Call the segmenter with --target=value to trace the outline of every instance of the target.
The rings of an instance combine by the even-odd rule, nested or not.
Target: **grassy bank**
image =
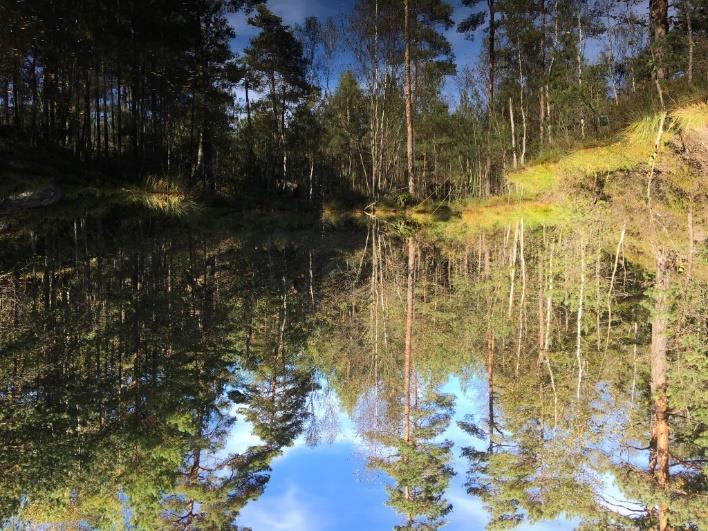
[[[662,119],[661,113],[648,115],[630,124],[614,138],[602,144],[585,145],[549,160],[537,161],[507,174],[508,194],[481,201],[475,200],[450,206],[452,212],[448,220],[437,219],[433,214],[438,205],[420,205],[410,210],[410,216],[438,235],[449,237],[469,235],[481,230],[509,224],[522,217],[529,226],[542,224],[549,225],[577,221],[585,215],[584,211],[596,205],[608,205],[614,208],[617,201],[627,202],[626,190],[632,189],[637,197],[626,206],[630,208],[643,208],[644,194],[641,189],[646,186],[647,175],[653,163],[656,171],[675,188],[673,197],[660,199],[672,202],[689,197],[698,200],[705,178],[700,169],[701,148],[705,149],[705,131],[708,126],[708,104],[702,102],[676,107]],[[661,125],[662,133],[657,137]]]
[[[576,149],[531,163],[507,174],[507,195],[452,204],[428,202],[405,208],[391,202],[372,203],[365,209],[326,202],[320,217],[325,224],[335,226],[348,223],[360,223],[373,215],[397,228],[411,222],[436,237],[451,239],[472,236],[480,231],[506,226],[522,218],[528,227],[582,222],[589,215],[601,216],[605,224],[619,227],[631,216],[638,228],[643,221],[636,213],[644,209],[647,175],[652,165],[666,185],[658,198],[659,206],[674,218],[684,219],[689,208],[695,223],[701,227],[703,196],[706,177],[701,165],[708,141],[708,105],[705,101],[677,106],[665,115],[650,114],[636,120],[606,142],[580,146]],[[13,216],[19,219],[34,220],[62,217],[113,207],[133,209],[186,221],[205,223],[209,220],[231,218],[237,226],[250,217],[269,217],[262,211],[228,199],[206,202],[200,197],[164,179],[149,176],[140,185],[124,186],[99,176],[89,181],[65,173],[58,176],[65,196],[61,202],[46,209],[31,209]],[[31,164],[24,168],[0,167],[0,199],[38,190],[51,185],[54,169]],[[302,213],[290,203],[281,209],[274,207],[270,214],[279,224],[312,222],[313,212]]]

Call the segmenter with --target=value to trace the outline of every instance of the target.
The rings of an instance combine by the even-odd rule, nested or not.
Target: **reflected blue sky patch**
[[[238,523],[258,531],[363,531],[392,529],[394,525],[401,523],[401,518],[386,505],[387,495],[385,490],[386,476],[366,468],[366,447],[355,431],[354,423],[339,409],[340,430],[334,443],[310,447],[301,436],[272,463],[271,479],[261,497],[251,502],[242,510]],[[441,390],[456,396],[455,418],[443,437],[455,442],[453,466],[457,474],[452,478],[446,497],[454,508],[444,529],[452,531],[466,531],[482,529],[489,520],[479,500],[468,495],[464,487],[466,463],[460,456],[462,446],[486,447],[484,441],[476,441],[459,428],[456,421],[471,413],[479,420],[485,391],[480,381],[473,381],[463,390],[457,377],[451,377]],[[227,452],[244,451],[249,445],[258,444],[258,438],[252,435],[248,422],[240,421],[234,425],[227,444]],[[524,522],[518,530],[552,531],[573,529],[578,520],[559,519],[532,525]]]

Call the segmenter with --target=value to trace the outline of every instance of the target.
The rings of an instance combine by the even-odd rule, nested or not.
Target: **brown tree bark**
[[[541,16],[539,48],[540,52],[540,71],[542,76],[545,76],[545,28],[546,18],[545,1],[541,0],[540,5]],[[541,82],[539,89],[539,134],[540,144],[543,145],[544,141],[545,113],[545,95],[543,82]]]
[[[416,244],[413,238],[409,236],[408,241],[407,291],[407,299],[404,352],[404,371],[403,384],[405,396],[404,397],[404,442],[407,444],[411,442],[411,403],[412,375],[414,375],[414,365],[412,353],[412,338],[414,314],[414,298],[415,264]],[[410,492],[408,486],[404,486],[404,499],[410,500]],[[412,520],[412,516],[409,512],[407,516],[407,520],[409,527]],[[404,456],[404,462],[407,462],[407,457]]]
[[[492,193],[492,180],[494,172],[492,166],[491,143],[494,109],[494,75],[496,62],[495,49],[495,11],[494,0],[488,0],[489,21],[488,52],[487,75],[487,110],[486,133],[487,138],[486,147],[486,164],[485,169],[486,175],[485,190],[484,190],[486,196]]]
[[[668,338],[668,326],[670,305],[668,293],[670,286],[670,262],[666,250],[662,248],[654,249],[656,269],[654,307],[654,314],[652,320],[652,334],[650,358],[650,367],[651,379],[650,384],[653,415],[653,421],[650,444],[650,469],[654,476],[659,487],[664,489],[668,486],[669,474],[669,432],[667,382],[668,365],[667,360]],[[659,531],[668,530],[668,507],[662,504],[659,508]]]
[[[489,22],[488,54],[487,77],[487,93],[488,97],[487,114],[487,124],[488,130],[491,130],[494,110],[494,76],[496,63],[495,50],[495,7],[494,0],[488,0]]]
[[[487,374],[488,396],[488,453],[491,454],[494,448],[493,440],[495,424],[494,415],[494,336],[491,327],[491,317],[489,315],[486,336],[486,368]]]
[[[412,356],[412,337],[414,313],[414,272],[415,264],[416,244],[413,237],[408,237],[407,292],[406,303],[407,301],[406,316],[404,354],[404,376],[403,383],[405,396],[404,399],[404,442],[410,442],[410,417],[411,395],[411,378]]]
[[[411,196],[415,195],[414,155],[413,136],[412,98],[411,87],[411,68],[410,45],[410,15],[409,0],[404,0],[404,52],[405,74],[404,93],[405,91],[405,111],[407,138],[407,159],[408,181],[408,191]]]
[[[692,21],[692,14],[691,16],[692,5],[690,0],[685,0],[684,5],[686,21],[688,52],[687,75],[688,84],[692,84],[693,78],[693,67],[694,45]]]
[[[658,80],[663,80],[665,76],[665,72],[662,62],[661,43],[656,42],[662,40],[668,32],[669,27],[668,18],[668,0],[650,0],[649,4],[650,26],[650,38],[655,61],[654,74]]]

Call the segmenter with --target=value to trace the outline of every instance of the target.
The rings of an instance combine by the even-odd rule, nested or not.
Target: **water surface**
[[[220,529],[347,530],[511,527],[545,529],[595,528],[612,523],[631,526],[650,504],[635,483],[648,465],[649,418],[647,353],[650,335],[646,272],[605,252],[598,235],[540,227],[531,230],[518,223],[460,241],[441,243],[385,222],[287,230],[270,220],[242,226],[226,221],[208,229],[143,216],[108,214],[54,220],[4,234],[0,251],[0,373],[1,516],[9,528]]]

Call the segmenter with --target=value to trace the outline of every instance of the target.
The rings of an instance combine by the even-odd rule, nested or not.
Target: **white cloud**
[[[231,409],[230,414],[237,419],[231,427],[222,452],[225,454],[242,453],[250,447],[264,444],[262,440],[253,433],[253,425],[249,421],[245,420],[243,415],[239,411],[240,406],[234,404]]]
[[[249,504],[243,510],[239,519],[239,524],[261,531],[316,531],[328,528],[328,524],[322,517],[320,512],[313,505],[314,500],[295,485],[291,483],[282,495],[263,498],[256,504]]]
[[[470,496],[459,487],[454,486],[446,493],[446,497],[453,506],[453,511],[449,517],[449,522],[446,528],[452,531],[455,529],[482,529],[489,519],[484,508],[479,500]]]

